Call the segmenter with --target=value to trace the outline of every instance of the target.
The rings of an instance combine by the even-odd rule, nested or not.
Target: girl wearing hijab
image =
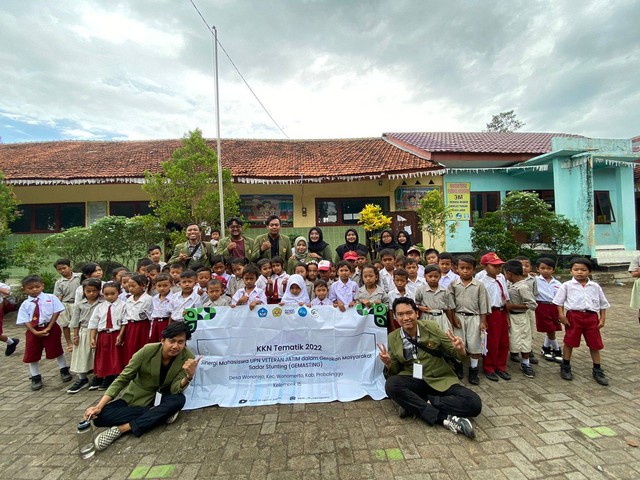
[[[294,274],[289,277],[287,284],[286,290],[281,300],[280,305],[291,304],[296,304],[301,306],[310,304],[310,300],[304,279],[300,274]]]
[[[382,231],[379,242],[376,248],[377,256],[379,257],[382,250],[387,249],[394,250],[396,258],[400,255],[404,255],[402,248],[394,241],[393,233],[391,229],[386,230]]]
[[[295,272],[295,266],[299,263],[306,263],[312,259],[309,254],[307,243],[307,238],[300,236],[295,239],[294,246],[292,250],[293,254],[289,259],[287,265],[287,272],[291,273]]]
[[[322,260],[331,260],[331,248],[329,244],[323,240],[323,234],[320,228],[314,227],[310,229],[308,236],[308,242],[309,256],[316,260],[318,262]]]
[[[396,239],[396,243],[402,248],[404,256],[407,256],[408,250],[413,245],[410,234],[403,230],[403,231],[398,232]]]
[[[345,233],[345,244],[339,245],[336,249],[336,254],[335,262],[336,264],[344,259],[344,254],[349,251],[355,251],[356,253],[359,251],[368,252],[368,247],[360,243],[357,231],[353,228],[349,228]],[[369,260],[369,255],[367,252],[367,260]]]

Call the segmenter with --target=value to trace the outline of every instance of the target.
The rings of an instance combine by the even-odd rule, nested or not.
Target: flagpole
[[[216,120],[217,142],[217,158],[218,180],[219,191],[220,211],[220,231],[222,236],[224,236],[225,228],[224,200],[223,197],[223,175],[221,159],[221,147],[220,124],[219,90],[218,54],[217,28],[213,26],[214,38],[214,54],[215,76],[215,100]]]

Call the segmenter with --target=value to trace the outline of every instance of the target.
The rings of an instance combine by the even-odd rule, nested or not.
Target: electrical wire
[[[275,125],[286,138],[289,139],[288,135],[284,131],[276,121],[251,87],[234,62],[218,38],[217,42],[220,47],[246,86],[259,104]],[[193,7],[196,11],[207,28],[210,32],[216,38],[215,33],[212,28],[207,22],[202,14],[194,2],[194,0],[189,0]]]

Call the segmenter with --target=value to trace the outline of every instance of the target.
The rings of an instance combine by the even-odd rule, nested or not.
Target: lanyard
[[[417,328],[416,335],[416,343],[410,342],[408,342],[412,344],[413,350],[412,348],[412,353],[413,359],[417,361],[418,360],[417,353],[417,348],[416,344],[420,342],[420,336],[419,331]],[[401,328],[401,335],[404,341],[407,337],[405,333],[404,329]]]

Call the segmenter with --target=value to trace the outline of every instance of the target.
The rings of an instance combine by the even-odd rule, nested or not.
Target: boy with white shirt
[[[181,294],[174,294],[172,298],[172,309],[171,318],[172,322],[184,322],[184,314],[187,308],[194,308],[202,306],[201,297],[196,289],[197,277],[197,273],[191,270],[181,272],[179,284],[181,290]]]
[[[460,278],[457,274],[453,272],[452,268],[453,264],[453,257],[450,253],[444,252],[439,255],[438,265],[441,271],[441,276],[439,285],[446,289],[451,283]]]
[[[553,304],[553,300],[561,284],[553,275],[556,265],[555,261],[549,258],[538,258],[537,265],[538,275],[536,279],[537,285],[537,289],[536,300],[538,305],[535,311],[536,326],[536,330],[545,334],[544,344],[541,348],[541,353],[544,359],[548,361],[554,361],[557,363],[562,363],[562,352],[556,338],[556,332],[562,330],[559,318],[559,314],[557,306]]]
[[[408,276],[406,288],[409,293],[411,298],[415,298],[416,293],[419,287],[424,286],[428,283],[426,281],[424,278],[420,278],[418,274],[418,263],[416,260],[409,257],[403,257],[403,263],[402,268],[406,271]]]
[[[383,249],[380,253],[380,260],[384,268],[379,272],[381,285],[387,293],[394,288],[393,276],[395,268],[395,262],[396,260],[394,251],[390,249]]]
[[[267,304],[267,298],[264,291],[256,286],[256,283],[260,272],[256,266],[251,263],[244,268],[243,275],[244,287],[239,289],[234,295],[231,302],[231,308],[235,307],[239,305],[249,305],[249,309],[253,310],[257,304]]]

